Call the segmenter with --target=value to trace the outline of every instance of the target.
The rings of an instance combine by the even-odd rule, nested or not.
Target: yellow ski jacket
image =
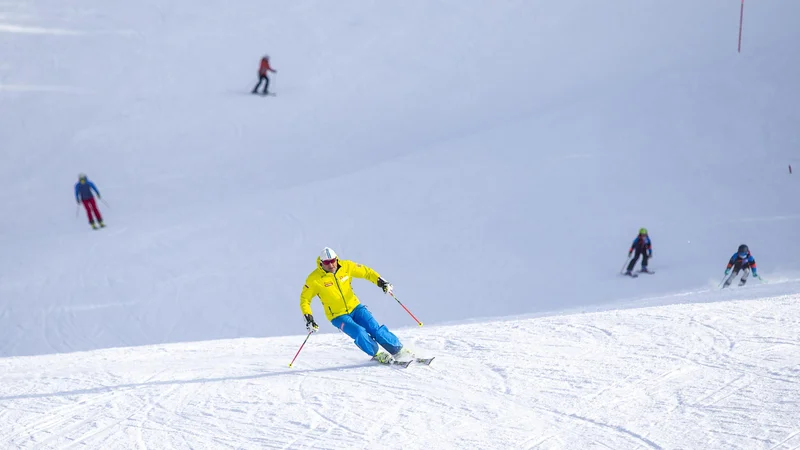
[[[322,269],[320,258],[317,257],[317,267],[307,278],[300,296],[300,306],[302,314],[312,314],[311,301],[314,296],[318,296],[325,310],[326,317],[329,321],[339,316],[351,313],[360,303],[351,286],[352,278],[358,278],[365,279],[377,285],[379,274],[369,267],[347,260],[339,260],[339,267],[335,274],[329,273]]]

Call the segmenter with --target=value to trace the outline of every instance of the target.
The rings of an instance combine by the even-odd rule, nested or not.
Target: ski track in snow
[[[737,4],[683,2],[670,9],[592,2],[488,2],[480,9],[411,1],[402,10],[355,2],[270,5],[269,14],[254,14],[263,4],[81,2],[38,1],[0,3],[0,91],[4,171],[0,241],[6,253],[0,271],[0,448],[231,449],[463,449],[800,449],[800,287],[798,267],[796,176],[778,177],[796,149],[797,62],[785,55],[798,54],[793,2],[760,2],[742,55],[722,45]],[[540,314],[530,317],[393,330],[421,355],[436,355],[432,366],[403,369],[375,365],[341,333],[314,335],[291,370],[287,365],[304,336],[211,340],[223,336],[277,336],[295,331],[297,289],[321,245],[331,245],[404,284],[421,318],[474,322],[477,314]],[[618,280],[600,262],[620,256],[640,224],[654,232],[657,276]],[[725,258],[742,240],[752,246],[771,284],[715,291]],[[73,221],[70,186],[77,172],[89,171],[116,207],[102,203],[110,228],[90,232],[80,209]],[[259,53],[275,54],[279,97],[255,101],[249,93]],[[520,291],[519,281],[534,281],[527,255],[534,255],[555,269]],[[403,312],[374,300],[363,296],[381,320],[402,320]],[[441,283],[461,278],[476,255],[489,263],[466,283]],[[494,61],[489,72],[470,69],[474,61]],[[564,309],[606,309],[588,314],[567,314]],[[730,214],[731,185],[738,205],[748,205]],[[679,35],[661,25],[682,22]],[[404,55],[401,72],[393,55]]]
[[[68,354],[0,359],[2,376],[0,441],[16,448],[330,448],[651,448],[791,449],[800,445],[800,403],[797,393],[800,388],[800,296],[782,296],[765,299],[689,304],[397,331],[419,353],[437,356],[431,367],[390,368],[371,363],[342,335],[314,335],[291,370],[286,365],[301,341],[300,337],[245,339],[111,349]]]

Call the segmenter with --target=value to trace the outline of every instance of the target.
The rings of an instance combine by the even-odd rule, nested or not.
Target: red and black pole
[[[311,335],[314,331],[309,331],[308,335],[307,336],[292,360],[289,364],[289,367],[293,367],[292,366],[300,352]]]
[[[396,297],[395,297],[393,293],[389,293],[411,317],[417,322],[418,326],[423,326],[423,323],[417,319],[405,305]]]

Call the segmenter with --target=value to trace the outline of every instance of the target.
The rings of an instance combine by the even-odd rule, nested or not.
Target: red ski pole
[[[396,297],[395,297],[393,293],[389,293],[403,308],[417,323],[420,327],[424,324],[418,320],[411,312],[408,308],[406,308],[400,300]]]
[[[291,368],[297,357],[307,341],[308,341],[309,338],[314,331],[309,331],[308,335],[307,336],[292,360],[289,364],[290,369]]]

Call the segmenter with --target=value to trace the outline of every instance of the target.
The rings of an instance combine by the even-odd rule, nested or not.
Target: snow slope
[[[800,258],[798,187],[786,164],[800,166],[798,122],[800,33],[795,24],[798,2],[748,3],[742,54],[735,52],[739,4],[730,1],[610,2],[551,1],[370,3],[351,1],[130,2],[11,0],[0,3],[0,175],[5,182],[0,203],[0,448],[796,448],[800,447],[798,286]],[[418,353],[436,355],[435,365],[402,370],[370,365],[348,339],[324,322],[292,370],[286,366],[303,338],[298,293],[318,251],[326,245],[377,270],[396,285],[396,293],[427,325],[416,329],[398,305],[364,282],[353,284],[363,302]],[[750,245],[768,284],[715,292],[727,258],[742,241]],[[617,275],[630,241],[641,225],[652,231],[657,275],[631,280]],[[103,192],[107,229],[94,233],[71,201],[78,172],[87,172]],[[251,97],[259,56],[272,55],[276,97]]]
[[[684,304],[570,315],[401,330],[400,337],[424,354],[437,355],[431,366],[396,368],[365,362],[343,335],[323,334],[312,336],[292,369],[286,366],[302,340],[301,336],[229,340],[110,349],[76,353],[1,359],[0,438],[7,448],[131,448],[330,449],[353,448],[420,449],[440,448],[507,449],[795,449],[800,447],[800,350],[800,299],[796,282],[722,292],[698,292],[683,298]]]
[[[181,341],[294,334],[301,330],[298,293],[318,251],[327,244],[346,257],[372,266],[397,286],[397,294],[428,324],[603,305],[621,299],[663,295],[715,285],[727,259],[741,241],[750,245],[765,277],[798,278],[798,189],[786,166],[796,160],[799,63],[796,1],[748,5],[742,54],[734,52],[738,10],[727,2],[671,2],[668,8],[639,2],[405,2],[403,7],[359,2],[201,2],[38,2],[8,1],[0,5],[0,123],[1,174],[7,185],[0,195],[0,243],[5,253],[0,263],[0,355],[28,355]],[[641,225],[650,228],[658,276],[633,283],[616,276],[630,242]],[[72,186],[79,172],[87,172],[104,194],[107,230],[90,232],[82,211],[73,211]],[[274,99],[249,96],[259,56],[268,51],[278,72],[273,78]],[[389,327],[405,324],[405,318],[373,288],[355,286],[360,296]]]

